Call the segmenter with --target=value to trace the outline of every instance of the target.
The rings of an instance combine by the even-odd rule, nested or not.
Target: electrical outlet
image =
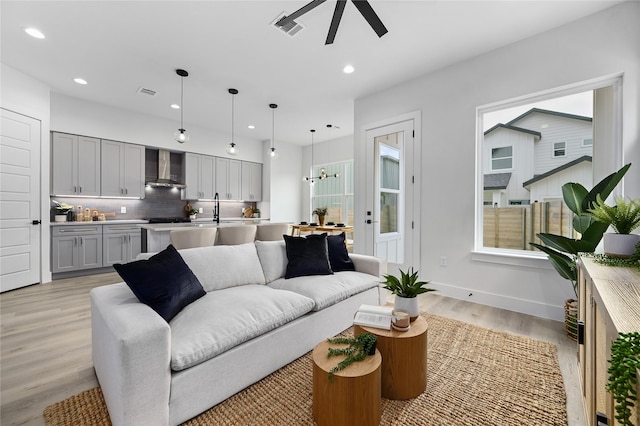
[[[199,213],[203,213],[203,209],[201,206],[198,210]]]
[[[126,208],[125,206],[121,206],[120,211],[121,214],[125,214],[126,212]]]
[[[440,267],[447,267],[448,260],[447,257],[443,257],[445,256],[441,257],[440,258]]]

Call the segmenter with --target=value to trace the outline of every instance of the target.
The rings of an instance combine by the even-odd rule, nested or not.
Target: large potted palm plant
[[[543,244],[529,243],[547,254],[550,261],[560,275],[571,282],[576,298],[567,300],[565,312],[565,326],[569,337],[576,341],[577,335],[577,300],[578,295],[577,282],[577,270],[576,263],[579,253],[593,253],[600,242],[609,225],[596,219],[590,211],[595,205],[598,194],[602,199],[606,199],[621,180],[632,164],[627,164],[619,170],[606,177],[589,191],[580,184],[571,182],[563,185],[562,190],[564,202],[573,213],[573,229],[580,234],[579,238],[571,238],[560,235],[545,233],[536,234]]]

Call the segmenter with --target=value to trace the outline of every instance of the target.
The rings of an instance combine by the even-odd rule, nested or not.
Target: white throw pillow
[[[255,284],[265,284],[265,279],[254,243],[224,246],[212,246],[178,250],[185,262],[193,272],[207,292],[237,286]]]
[[[286,249],[284,240],[280,241],[255,241],[255,244],[264,275],[267,283],[269,283],[285,276],[288,260],[287,261]]]

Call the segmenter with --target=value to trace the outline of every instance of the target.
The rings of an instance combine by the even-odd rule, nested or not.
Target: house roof
[[[541,138],[541,133],[539,132],[523,128],[509,125],[501,124],[503,123],[498,123],[486,131],[484,133],[485,136],[491,132],[497,129],[502,128],[506,129],[525,133],[533,135],[539,138]]]
[[[509,183],[512,173],[508,172],[509,173],[484,174],[484,190],[506,189]]]
[[[533,108],[528,111],[524,113],[512,120],[507,123],[507,125],[511,125],[531,114],[535,113],[539,113],[557,116],[566,118],[592,122],[592,118],[590,117],[583,116],[565,113],[549,110],[537,108]]]
[[[527,186],[546,178],[552,175],[574,166],[585,161],[592,162],[592,156],[585,155],[556,168],[553,169],[540,175],[536,175],[531,179],[523,183],[523,187],[527,187]]]

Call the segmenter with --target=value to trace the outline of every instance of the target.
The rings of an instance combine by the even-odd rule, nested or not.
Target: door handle
[[[37,225],[41,224],[41,221],[39,220],[32,220],[32,225]]]

